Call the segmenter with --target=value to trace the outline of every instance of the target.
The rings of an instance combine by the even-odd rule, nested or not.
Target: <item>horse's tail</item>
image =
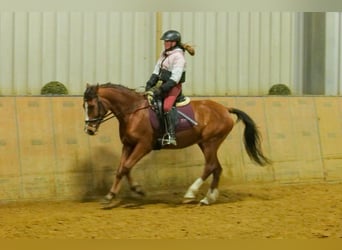
[[[229,112],[234,114],[238,117],[237,121],[241,121],[240,120],[244,123],[245,127],[244,134],[244,142],[245,148],[249,157],[259,165],[264,166],[268,164],[271,164],[271,162],[263,153],[261,147],[260,134],[255,123],[249,115],[242,111],[238,109],[232,108],[228,108]]]

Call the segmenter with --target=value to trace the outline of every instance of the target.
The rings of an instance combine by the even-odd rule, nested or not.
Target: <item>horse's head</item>
[[[85,113],[85,125],[84,130],[87,134],[91,135],[95,135],[101,123],[105,117],[108,111],[104,104],[102,103],[101,99],[98,95],[99,85],[91,85],[87,84],[86,91],[85,89],[83,100],[83,106]]]

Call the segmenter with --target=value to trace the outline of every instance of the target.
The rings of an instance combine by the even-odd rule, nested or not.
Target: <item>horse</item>
[[[101,123],[113,117],[119,121],[119,134],[122,145],[122,151],[119,163],[112,186],[102,202],[108,207],[115,207],[120,202],[118,196],[123,176],[127,179],[130,190],[140,195],[146,194],[141,186],[132,179],[131,170],[140,160],[154,149],[160,133],[151,124],[150,118],[152,106],[145,92],[139,92],[119,84],[108,83],[91,85],[87,83],[83,98],[83,107],[85,114],[85,120],[84,131],[89,135],[95,135]],[[261,146],[261,135],[255,123],[249,115],[236,108],[228,107],[211,100],[205,99],[203,100],[190,100],[189,104],[193,111],[195,124],[181,131],[176,131],[176,137],[177,145],[165,145],[160,149],[180,149],[197,144],[204,155],[205,161],[203,172],[191,185],[187,190],[183,198],[183,203],[197,203],[196,196],[200,188],[211,174],[213,177],[206,195],[200,200],[199,205],[209,205],[215,203],[219,196],[218,187],[222,168],[217,155],[217,150],[239,120],[245,124],[244,133],[244,144],[246,152],[252,161],[261,166],[271,164],[271,160],[264,155]],[[236,122],[231,114],[237,115]]]

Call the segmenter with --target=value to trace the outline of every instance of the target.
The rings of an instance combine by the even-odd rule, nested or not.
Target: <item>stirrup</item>
[[[176,146],[177,144],[176,139],[173,137],[171,137],[170,133],[165,133],[163,137],[161,138],[161,142],[162,146],[167,145],[168,145],[172,144]]]

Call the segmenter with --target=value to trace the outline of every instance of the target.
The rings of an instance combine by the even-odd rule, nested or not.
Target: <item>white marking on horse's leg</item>
[[[200,202],[200,204],[207,205],[214,204],[212,203],[216,202],[219,195],[219,193],[218,189],[215,188],[214,190],[210,189],[208,191],[206,197],[203,198]]]
[[[196,195],[199,189],[203,183],[203,182],[202,178],[198,178],[188,189],[185,195],[184,194],[184,198],[188,198],[190,199],[195,198]]]

